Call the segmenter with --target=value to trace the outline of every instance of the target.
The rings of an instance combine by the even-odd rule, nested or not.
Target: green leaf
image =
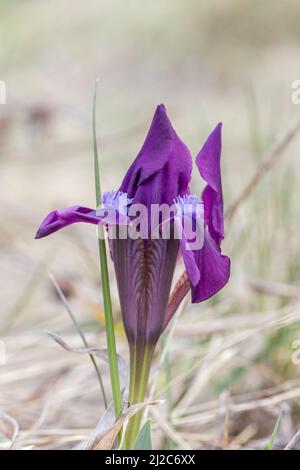
[[[279,415],[276,422],[275,426],[269,441],[263,446],[262,446],[261,450],[271,450],[273,449],[278,432],[281,418],[281,416]]]
[[[150,420],[147,420],[140,430],[138,435],[134,446],[134,450],[152,450],[151,429],[150,424]]]
[[[108,269],[106,248],[103,227],[98,224],[98,242],[102,290],[105,319],[105,324],[109,362],[109,366],[113,399],[116,417],[120,414],[123,406],[120,385],[115,336],[110,289]],[[96,209],[101,203],[101,195],[100,174],[98,153],[96,131],[96,105],[98,78],[96,82],[93,104],[93,147],[95,187],[96,203]]]

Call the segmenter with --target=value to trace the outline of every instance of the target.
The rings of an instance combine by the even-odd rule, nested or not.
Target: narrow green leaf
[[[281,417],[279,414],[275,426],[269,441],[263,446],[262,446],[261,450],[272,450],[274,446],[277,436],[279,428]]]
[[[134,446],[134,450],[152,450],[152,448],[151,431],[150,420],[147,420],[140,430],[138,435]]]
[[[106,248],[103,227],[98,224],[98,243],[100,263],[101,280],[104,308],[107,345],[109,360],[109,366],[113,399],[116,417],[120,415],[122,408],[122,399],[120,387],[119,372],[118,367],[116,347],[114,326],[113,319],[108,270]],[[93,104],[93,139],[94,161],[95,190],[96,198],[96,207],[98,207],[101,202],[101,193],[100,176],[96,132],[96,105],[98,80],[96,80],[95,90]]]
[[[96,206],[97,208],[101,201],[101,195],[100,174],[99,164],[98,151],[97,143],[96,130],[96,113],[97,91],[97,87],[100,79],[96,79],[96,82],[93,103],[93,141],[94,163],[94,172],[95,184],[96,202]]]

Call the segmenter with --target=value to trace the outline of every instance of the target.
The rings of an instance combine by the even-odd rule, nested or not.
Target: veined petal
[[[130,198],[133,198],[133,204],[144,204],[149,211],[151,204],[167,204],[172,205],[173,199],[179,195],[187,193],[192,169],[192,160],[189,150],[176,134],[167,115],[164,105],[159,105],[156,110],[152,123],[145,141],[141,149],[136,158],[130,167],[119,190],[127,193]]]
[[[161,239],[157,240],[129,239],[111,239],[110,243],[118,287],[122,316],[127,337],[130,345],[155,346],[164,328],[166,309],[178,251],[178,240],[173,239],[169,240]]]
[[[201,175],[207,184],[202,194],[202,199],[204,203],[205,215],[205,222],[208,227],[210,235],[219,246],[224,236],[223,198],[222,193],[221,170],[220,166],[221,150],[221,133],[222,125],[220,122],[209,136],[196,158],[196,163]]]

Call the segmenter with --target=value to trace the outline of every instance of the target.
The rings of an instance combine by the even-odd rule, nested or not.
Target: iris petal
[[[205,223],[207,224],[210,234],[219,246],[224,237],[223,197],[222,193],[221,170],[220,166],[221,150],[221,133],[222,125],[220,122],[209,136],[196,158],[196,163],[201,175],[207,184],[202,194],[202,199],[204,203],[205,215]]]
[[[204,244],[201,250],[194,252],[196,262],[199,268],[201,274],[199,283],[196,285],[191,285],[192,297],[192,302],[195,303],[201,302],[211,297],[224,287],[228,282],[230,274],[230,258],[222,254],[220,249],[213,238],[212,238],[207,231],[204,238]]]
[[[170,291],[173,274],[175,267],[178,250],[178,240],[144,240],[140,238],[135,240],[130,239],[124,240],[118,239],[110,240],[110,243],[117,281],[123,321],[128,340],[131,345],[137,345],[141,343],[145,345],[155,345],[164,327],[166,308]]]
[[[177,135],[167,115],[164,105],[159,105],[156,110],[149,130],[145,141],[141,149],[136,158],[130,167],[121,185],[120,190],[127,193],[130,198],[133,198],[133,204],[144,204],[147,208],[149,213],[152,204],[167,204],[172,205],[174,198],[187,193],[192,169],[192,161],[190,153],[186,146]]]
[[[103,194],[102,201],[102,207],[96,210],[77,205],[60,210],[56,210],[49,213],[40,226],[35,237],[37,239],[45,237],[55,232],[72,224],[80,222],[88,223],[96,225],[100,224],[104,226],[109,225],[127,225],[130,221],[126,214],[127,210],[127,206],[131,201],[125,193],[119,194],[121,193],[112,191]]]
[[[183,230],[183,238],[180,242],[180,247],[189,280],[191,285],[192,299],[194,303],[203,301],[214,295],[225,286],[228,281],[230,273],[230,259],[226,256],[222,255],[220,245],[224,237],[223,201],[220,163],[221,153],[221,131],[222,125],[219,123],[209,136],[199,154],[197,155],[196,162],[201,175],[207,184],[202,194],[202,198],[204,206],[204,221],[205,227],[203,245],[200,249],[190,250],[190,241]]]
[[[55,210],[49,213],[40,226],[36,234],[36,238],[41,238],[49,235],[65,227],[74,223],[80,222],[84,222],[94,224],[98,224],[100,220],[99,216],[97,216],[96,212],[92,209],[76,205],[60,210]]]
[[[185,195],[177,197],[174,201],[177,209],[177,213],[174,219],[176,226],[178,235],[180,242],[180,249],[188,276],[192,285],[195,286],[199,283],[201,276],[200,269],[196,262],[195,251],[202,249],[204,242],[204,230],[203,209],[203,205],[196,195]]]

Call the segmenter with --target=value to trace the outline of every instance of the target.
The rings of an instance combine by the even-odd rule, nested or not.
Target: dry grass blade
[[[148,406],[160,405],[162,402],[158,400],[156,401],[151,401],[137,404],[133,405],[125,410],[114,424],[108,429],[103,432],[103,428],[105,425],[108,419],[111,419],[111,413],[106,412],[102,419],[100,421],[95,430],[81,448],[81,450],[108,450],[113,449],[118,435],[121,430],[126,422],[133,416],[138,412]]]
[[[151,410],[151,414],[159,426],[165,434],[172,442],[176,443],[179,448],[180,449],[189,450],[193,449],[192,448],[180,435],[163,417],[158,411],[157,409],[153,408]]]
[[[185,408],[189,407],[196,397],[199,396],[199,392],[212,380],[214,376],[228,364],[238,352],[238,350],[233,348],[229,348],[219,354],[215,358],[214,353],[215,345],[213,342],[212,347],[212,353],[208,355],[208,356],[204,364],[200,368],[198,372],[195,376],[192,382],[188,387],[186,392],[181,399],[178,406]]]
[[[52,274],[48,273],[50,279],[52,283],[63,303],[76,329],[79,335],[80,336],[85,347],[88,348],[88,344],[86,340],[85,336],[78,323],[74,314],[62,290]],[[104,386],[101,374],[94,357],[92,353],[88,353],[96,373],[99,383],[105,407],[107,408],[108,405]]]
[[[243,412],[256,410],[260,408],[271,408],[284,402],[291,400],[299,399],[300,395],[300,388],[295,388],[295,389],[280,393],[274,395],[266,398],[251,401],[242,403],[236,403],[233,401],[229,406],[229,412],[232,414],[244,413]],[[224,414],[226,410],[223,404],[221,407],[217,406],[213,409],[209,409],[209,407],[204,411],[200,413],[193,413],[183,418],[174,418],[174,424],[179,425],[195,423],[204,423],[213,422],[217,418]]]
[[[299,390],[300,384],[300,380],[298,379],[296,380],[292,380],[276,386],[269,388],[248,393],[241,394],[236,396],[232,397],[232,402],[235,404],[248,403],[255,402],[262,399],[264,400],[281,394],[287,392],[294,390]],[[188,409],[178,409],[174,410],[174,416],[193,415],[199,412],[210,411],[216,409],[220,406],[220,400],[213,400],[195,405],[191,405]]]
[[[214,354],[210,357],[218,358],[221,354],[226,353],[226,350],[234,347],[253,337],[256,334],[266,331],[271,331],[271,329],[278,329],[284,326],[292,324],[299,321],[300,315],[299,304],[282,309],[282,314],[278,317],[264,321],[258,327],[243,331],[240,333],[234,334],[230,337],[222,342],[222,345],[214,350]],[[196,370],[203,361],[203,357],[200,360],[195,362],[191,367],[172,380],[171,385],[174,386],[186,380],[188,376],[190,376],[192,372]],[[164,393],[165,389],[161,387],[160,395]]]
[[[96,441],[107,432],[112,429],[115,423],[115,417],[114,406],[113,402],[110,402],[103,415],[100,419],[95,428],[88,437],[88,438],[78,444],[73,450],[88,450],[92,449]]]
[[[253,176],[236,200],[228,209],[225,213],[225,218],[229,221],[231,220],[240,206],[250,195],[265,174],[275,165],[286,149],[296,136],[300,129],[300,121],[273,147],[262,162]]]
[[[9,333],[11,329],[29,305],[39,286],[44,272],[46,268],[46,264],[47,260],[54,258],[55,254],[53,250],[49,250],[43,259],[39,261],[33,269],[32,273],[23,290],[13,306],[10,311],[6,321],[1,327],[1,335],[5,335]]]
[[[67,343],[58,335],[50,331],[44,330],[45,333],[58,344],[67,351],[76,353],[80,354],[84,354],[93,355],[98,357],[107,363],[108,363],[108,353],[107,349],[94,348],[90,347],[80,348],[75,348],[71,346]],[[127,386],[128,380],[128,368],[126,362],[122,356],[117,355],[118,359],[118,365],[120,370],[119,371],[125,386]]]
[[[16,440],[19,430],[19,426],[17,421],[11,416],[5,413],[1,413],[3,414],[0,414],[0,422],[2,421],[4,424],[3,434],[10,440],[10,443],[8,447],[8,450],[12,450]]]
[[[223,399],[225,411],[224,422],[223,437],[222,442],[224,450],[228,447],[229,443],[229,432],[230,412],[230,408],[229,410],[230,402],[230,391],[225,391],[222,397]]]
[[[286,446],[284,450],[290,450],[294,449],[294,448],[300,440],[300,428],[293,437]]]
[[[300,299],[300,295],[299,288],[288,284],[271,281],[257,280],[250,280],[249,283],[250,287],[253,291],[274,296],[290,299]]]

